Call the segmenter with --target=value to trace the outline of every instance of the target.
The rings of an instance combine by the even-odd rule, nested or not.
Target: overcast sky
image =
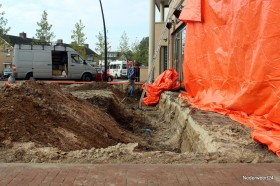
[[[95,50],[96,36],[100,31],[103,35],[103,23],[99,0],[20,0],[2,0],[1,2],[2,6],[0,10],[5,12],[4,18],[8,20],[7,26],[12,28],[11,29],[8,34],[18,36],[20,32],[25,32],[29,38],[35,37],[36,29],[38,29],[37,22],[40,22],[44,9],[48,14],[48,22],[53,25],[52,30],[56,36],[55,41],[62,38],[65,43],[70,43],[72,32],[75,28],[75,24],[81,19],[85,27],[84,32],[86,35],[87,39],[84,43],[88,43],[90,48]],[[108,31],[108,40],[111,46],[114,51],[118,49],[120,38],[125,31],[129,39],[129,43],[135,42],[135,40],[140,41],[143,37],[147,37],[149,33],[149,0],[102,0],[103,9],[105,17],[106,26]]]

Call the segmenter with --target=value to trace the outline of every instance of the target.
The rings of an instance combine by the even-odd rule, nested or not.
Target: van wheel
[[[108,77],[107,80],[109,82],[113,81],[112,80],[111,77]]]
[[[30,72],[26,75],[25,79],[28,80],[34,80],[33,75],[33,74],[34,73]]]
[[[115,79],[119,78],[118,77],[116,73],[115,75]]]
[[[88,81],[86,82],[91,81],[92,81],[92,75],[88,74],[84,74],[82,77],[83,82],[84,81]]]

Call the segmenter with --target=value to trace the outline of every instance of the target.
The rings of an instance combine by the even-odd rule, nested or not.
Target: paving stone
[[[34,185],[49,185],[53,186],[60,185],[90,185],[127,186],[142,185],[144,186],[163,185],[217,185],[280,185],[280,164],[275,163],[249,164],[196,164],[160,165],[147,165],[143,164],[115,165],[75,164],[34,164],[2,163],[0,166],[0,186],[27,185],[33,186]]]

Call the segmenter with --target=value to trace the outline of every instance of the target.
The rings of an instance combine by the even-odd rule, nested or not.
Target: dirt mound
[[[26,162],[39,163],[43,162],[62,163],[191,163],[237,163],[280,162],[279,158],[265,147],[253,141],[250,137],[250,130],[224,116],[191,108],[178,99],[178,92],[165,92],[161,97],[160,103],[153,107],[142,106],[137,109],[138,101],[133,98],[127,97],[128,84],[110,85],[102,82],[83,85],[64,85],[50,84],[38,81],[27,81],[18,83],[9,87],[3,87],[0,91],[0,162]],[[140,97],[141,87],[136,88],[136,99]],[[194,122],[186,123],[190,118]],[[204,147],[204,141],[209,151]],[[203,143],[197,144],[203,139]]]
[[[109,114],[105,113],[93,105],[84,100],[75,97],[70,94],[64,94],[58,84],[48,84],[38,81],[27,81],[7,87],[2,88],[0,95],[0,145],[4,146],[13,142],[33,142],[41,146],[48,147],[55,147],[61,150],[66,151],[96,148],[102,148],[118,144],[119,142],[126,143],[137,141],[137,137],[127,131],[125,132]]]

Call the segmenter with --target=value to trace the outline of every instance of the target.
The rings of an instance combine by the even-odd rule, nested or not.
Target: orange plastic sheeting
[[[195,107],[228,115],[235,120],[253,128],[252,136],[254,140],[265,144],[280,157],[280,43],[280,29],[279,25],[280,15],[280,1],[272,0],[249,0],[245,1],[241,0],[207,0],[198,5],[193,2],[193,6],[201,9],[202,22],[194,22],[188,19],[188,9],[183,9],[180,17],[187,25],[183,70],[184,74],[184,84],[188,94],[180,97],[186,97]]]
[[[4,86],[8,86],[8,87],[12,85],[8,82],[4,82],[3,84]]]
[[[184,14],[180,14],[180,15],[179,19],[181,20],[194,21],[201,21],[201,0],[185,0],[185,3],[183,8],[185,13]]]
[[[177,72],[173,69],[168,69],[158,76],[153,84],[148,84],[146,89],[146,93],[147,97],[143,98],[142,103],[149,106],[154,105],[155,105],[159,102],[160,96],[163,91],[170,90],[179,90],[180,88],[180,82],[177,81],[179,76]],[[144,85],[141,87],[143,88],[146,86]]]

